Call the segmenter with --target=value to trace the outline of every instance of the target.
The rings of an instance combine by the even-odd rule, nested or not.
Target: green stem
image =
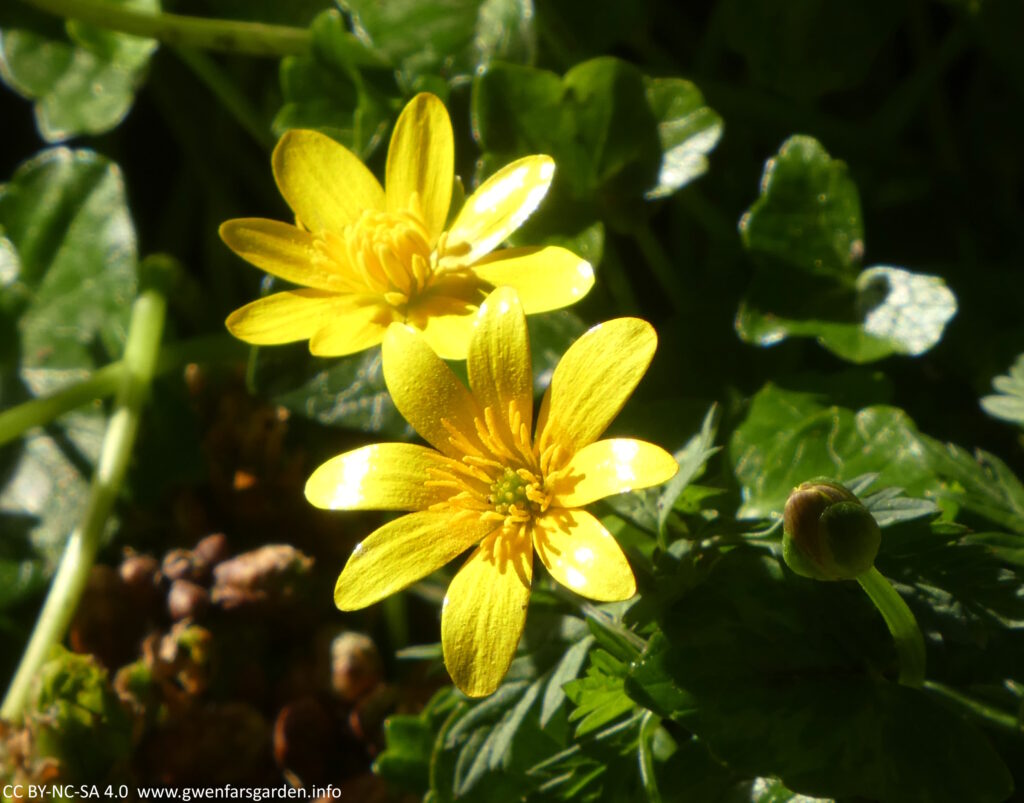
[[[639,730],[639,757],[641,781],[646,794],[647,803],[662,803],[662,797],[658,788],[653,750],[653,741],[661,720],[654,712],[648,710],[643,713]]]
[[[62,415],[95,400],[104,398],[116,392],[121,385],[126,366],[123,359],[98,369],[87,378],[51,395],[30,400],[0,413],[0,446],[15,439],[31,428],[45,425]],[[154,372],[159,375],[191,362],[238,359],[243,358],[242,345],[227,336],[216,335],[197,338],[179,343],[161,350]]]
[[[940,683],[932,681],[927,681],[923,684],[925,689],[941,696],[957,705],[967,712],[988,724],[1010,733],[1020,735],[1024,734],[1024,721],[1018,717],[974,699],[952,688]]]
[[[118,32],[156,39],[170,45],[270,57],[306,54],[310,47],[310,35],[308,29],[242,21],[209,19],[165,13],[151,13],[140,11],[104,0],[22,0],[37,9],[59,16],[80,21]]]
[[[891,584],[876,568],[872,568],[856,578],[884,619],[893,637],[900,663],[900,683],[908,686],[919,687],[924,683],[926,657],[924,640],[915,617],[910,609]]]
[[[133,306],[115,407],[108,424],[91,486],[89,499],[82,522],[71,534],[40,615],[0,710],[0,717],[11,721],[22,714],[32,681],[54,645],[62,639],[70,623],[89,576],[107,519],[123,480],[135,440],[141,411],[155,373],[166,308],[165,297],[156,289],[146,289],[138,296]]]

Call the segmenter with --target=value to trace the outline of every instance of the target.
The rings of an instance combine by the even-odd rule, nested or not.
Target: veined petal
[[[509,286],[517,291],[526,314],[533,314],[561,308],[575,303],[588,293],[594,283],[594,271],[591,264],[561,246],[502,249],[485,257],[471,267],[472,272],[485,281],[495,286]]]
[[[458,459],[466,452],[451,442],[452,434],[442,421],[446,420],[454,430],[462,435],[475,447],[479,448],[475,420],[483,417],[476,402],[468,390],[445,363],[433,351],[419,332],[406,325],[394,324],[387,330],[383,342],[383,369],[386,383],[396,407],[418,434],[443,453]]]
[[[500,537],[479,547],[461,568],[449,587],[442,609],[441,634],[445,663],[456,686],[468,696],[479,697],[491,694],[500,684],[512,660],[525,623],[532,578],[532,550],[528,541],[518,545],[506,555],[500,554],[509,545]]]
[[[554,174],[555,164],[549,156],[534,155],[522,158],[502,168],[484,182],[466,201],[448,232],[446,252],[452,252],[455,245],[464,244],[470,249],[465,253],[458,252],[457,264],[470,265],[489,253],[525,222],[546,195]]]
[[[338,232],[347,224],[357,219],[363,210],[383,211],[385,204],[384,190],[369,169],[349,150],[324,134],[310,130],[290,130],[281,137],[272,155],[272,168],[279,190],[302,224],[313,232],[323,230]]]
[[[534,523],[534,545],[543,563],[553,577],[564,586],[588,598],[599,601],[619,601],[631,598],[636,591],[635,578],[626,558],[614,538],[596,518],[584,510],[550,509]]]
[[[337,581],[334,596],[336,606],[343,610],[354,610],[368,606],[408,586],[436,570],[485,537],[494,529],[496,523],[473,518],[455,516],[451,511],[423,511],[411,513],[382,526],[356,546]]]
[[[554,495],[552,505],[563,508],[579,507],[608,496],[660,484],[671,478],[679,468],[673,456],[660,447],[644,441],[625,438],[600,440],[583,447],[572,456],[563,472],[557,476],[550,488]]]
[[[448,499],[453,493],[452,489],[430,484],[436,477],[436,471],[446,469],[450,461],[434,450],[420,445],[401,443],[381,443],[366,446],[334,457],[318,467],[306,483],[305,494],[308,501],[317,507],[335,510],[424,510],[434,504]]]
[[[533,397],[533,382],[529,339],[525,315],[515,290],[503,286],[492,292],[479,308],[474,324],[475,329],[469,343],[467,366],[469,381],[474,395],[481,406],[490,407],[499,420],[510,426],[509,415],[510,403],[514,402],[528,430],[532,427]]]
[[[422,334],[429,345],[438,356],[445,360],[464,360],[473,328],[475,314],[471,311],[461,315],[433,315],[426,318]]]
[[[340,315],[344,315],[352,306],[347,297],[321,290],[301,289],[277,293],[254,301],[232,312],[226,320],[226,326],[233,336],[255,345],[279,344],[309,339],[322,327],[328,325]]]
[[[219,233],[224,243],[243,259],[270,274],[296,284],[318,289],[343,292],[350,290],[350,284],[343,276],[320,267],[315,259],[316,252],[312,235],[290,224],[271,220],[254,218],[228,220],[220,226]]]
[[[443,229],[450,206],[454,173],[454,142],[451,122],[446,108],[439,98],[429,93],[419,93],[408,103],[397,120],[387,155],[385,187],[387,210],[393,212],[409,210],[413,195],[418,196],[419,206],[415,211],[421,212],[433,246]]]
[[[386,305],[363,301],[353,305],[323,323],[310,340],[310,351],[313,355],[325,357],[343,356],[356,353],[380,344],[388,326],[393,320],[392,308]]]
[[[570,455],[597,439],[619,412],[647,369],[657,345],[657,336],[652,326],[645,321],[634,318],[619,318],[593,327],[570,346],[554,370],[551,383],[543,398],[537,426],[537,440],[541,449],[558,442]]]

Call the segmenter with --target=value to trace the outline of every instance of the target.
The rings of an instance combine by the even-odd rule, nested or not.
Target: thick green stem
[[[304,54],[310,49],[310,35],[307,29],[241,21],[209,19],[164,13],[150,13],[115,4],[106,0],[22,0],[38,9],[61,17],[77,20],[110,30],[155,39],[170,45],[262,56],[278,57]]]
[[[889,582],[875,567],[856,578],[882,616],[893,636],[900,664],[899,683],[908,686],[919,687],[924,683],[926,657],[924,640],[917,622],[911,610]]]
[[[70,536],[59,566],[33,632],[0,710],[0,717],[12,721],[23,713],[32,681],[54,645],[62,639],[70,623],[88,578],[106,522],[123,480],[135,440],[141,411],[155,373],[166,308],[165,298],[156,289],[142,291],[134,303],[120,376],[116,405],[107,427],[82,523]]]
[[[0,446],[15,439],[31,428],[46,425],[60,416],[92,401],[112,395],[120,387],[126,367],[123,359],[98,369],[87,378],[48,396],[30,400],[0,413]],[[218,335],[185,341],[161,350],[155,369],[155,374],[162,374],[191,362],[244,359],[244,346],[232,338]]]

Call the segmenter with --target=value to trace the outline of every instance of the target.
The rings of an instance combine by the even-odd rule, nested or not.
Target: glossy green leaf
[[[527,317],[527,324],[529,333],[535,395],[539,396],[546,390],[550,382],[554,369],[569,346],[587,330],[586,324],[573,312],[566,310],[560,310]]]
[[[355,82],[359,66],[381,66],[380,58],[347,31],[339,13],[335,10],[327,10],[317,16],[310,28],[312,47],[308,55],[286,57],[281,63],[280,78],[284,103],[273,120],[272,129],[278,137],[290,128],[310,128],[322,131],[364,158],[382,142],[389,120],[389,112],[386,103],[366,81]]]
[[[0,187],[0,224],[16,257],[16,271],[0,288],[0,321],[13,332],[9,340],[12,381],[0,387],[0,403],[8,407],[29,397],[51,393],[87,376],[91,369],[121,356],[129,308],[136,289],[136,249],[134,229],[127,210],[122,179],[116,166],[94,153],[60,148],[46,151],[20,167],[10,182]],[[38,588],[38,577],[53,570],[66,538],[78,521],[88,492],[88,479],[99,450],[106,419],[99,404],[66,415],[52,428],[32,431],[0,453],[5,483],[0,490],[0,517],[16,536],[6,543],[4,558],[17,561],[8,567],[22,582],[9,588],[31,593]]]
[[[600,203],[625,215],[627,205],[657,185],[662,156],[657,120],[647,100],[647,86],[640,70],[623,61],[609,57],[595,59],[576,65],[561,78],[553,72],[496,63],[474,81],[472,108],[474,132],[484,149],[504,161],[530,153],[548,153],[556,160],[556,178],[574,199]],[[670,118],[673,112],[670,101],[665,101],[665,115]]]
[[[723,121],[717,113],[706,105],[700,92],[692,82],[676,78],[646,79],[647,101],[657,121],[658,135],[662,152],[662,159],[656,185],[644,193],[647,200],[667,197],[706,172],[709,164],[707,155],[717,144],[722,135]]]
[[[32,13],[20,13],[0,28],[0,77],[10,88],[34,102],[37,125],[42,137],[49,142],[58,142],[79,134],[100,134],[118,125],[131,108],[136,91],[143,81],[150,57],[158,45],[154,40],[114,33],[72,20],[62,27],[57,20]],[[158,0],[111,0],[139,10],[157,12],[160,8]]]
[[[1024,355],[1020,355],[1006,375],[997,376],[992,381],[992,386],[1000,393],[983,397],[980,401],[982,407],[990,416],[1014,423],[1024,425]]]
[[[447,77],[470,76],[478,68],[494,60],[532,62],[536,45],[531,2],[524,0],[392,0],[383,3],[372,0],[345,0],[342,6],[351,15],[356,33],[366,45],[374,49],[399,68],[408,82],[426,73],[441,73]]]
[[[743,774],[779,777],[793,791],[820,796],[859,796],[882,801],[945,803],[1004,800],[1012,788],[1011,776],[990,743],[976,727],[927,694],[881,678],[893,662],[891,638],[870,602],[839,584],[816,583],[787,573],[777,560],[753,549],[737,549],[719,559],[705,582],[675,602],[662,619],[665,638],[655,639],[632,671],[627,687],[637,700],[674,719],[706,741],[715,755]]]
[[[740,231],[745,247],[754,255],[766,257],[809,275],[829,277],[850,283],[856,274],[864,249],[859,193],[844,162],[831,158],[819,142],[809,136],[794,136],[784,142],[777,154],[767,161],[761,181],[761,195],[740,220]]]
[[[675,455],[680,468],[677,474],[668,481],[657,501],[658,519],[658,529],[663,533],[670,514],[678,500],[689,484],[700,476],[707,462],[721,447],[714,447],[714,440],[717,429],[716,418],[717,409],[713,405],[708,411],[701,426],[701,430],[690,439],[680,452]]]

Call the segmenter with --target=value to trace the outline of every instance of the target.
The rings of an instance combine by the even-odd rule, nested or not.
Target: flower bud
[[[839,484],[822,478],[802,484],[791,492],[785,507],[783,520],[784,526],[783,553],[785,562],[797,574],[819,580],[837,580],[854,579],[872,567],[880,545],[881,532],[873,516],[855,495]]]

